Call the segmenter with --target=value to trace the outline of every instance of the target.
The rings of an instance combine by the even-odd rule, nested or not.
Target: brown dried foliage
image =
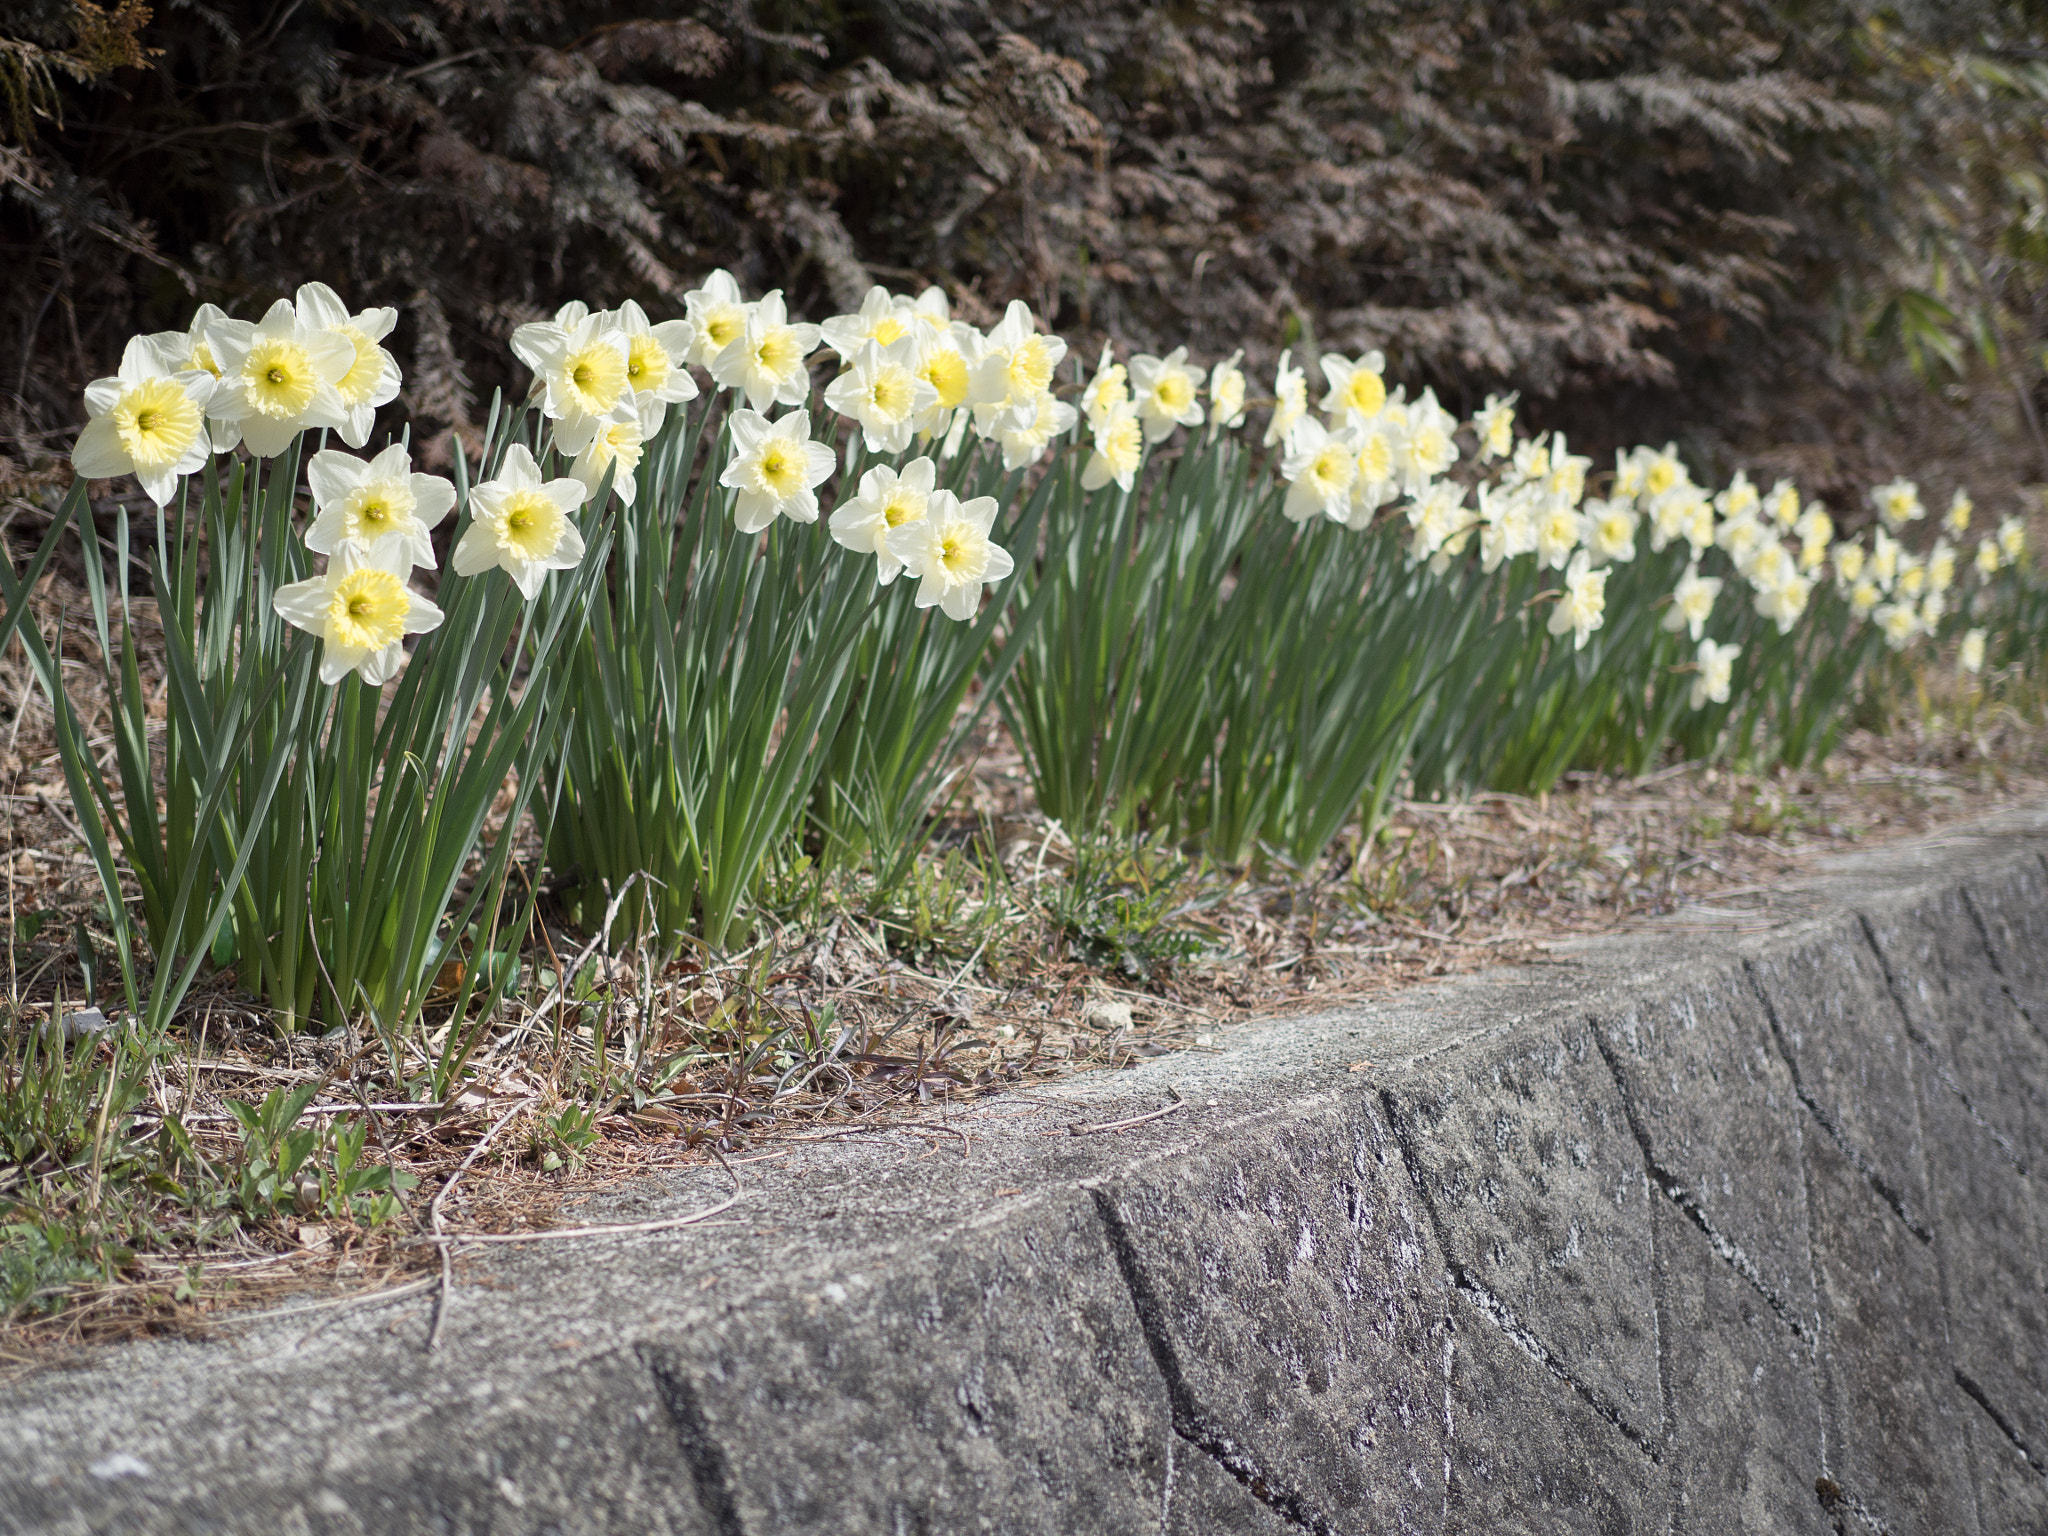
[[[1691,434],[1703,452],[1848,437],[1897,389],[1862,356],[1861,322],[1911,220],[1899,189],[1945,138],[1906,110],[1928,90],[1906,65],[1963,43],[2018,60],[2040,53],[2039,20],[1990,0],[1895,18],[1914,48],[1886,50],[1863,18],[1770,0],[1640,8],[1366,0],[1308,7],[1251,0],[1053,6],[1022,0],[889,0],[849,13],[778,3],[646,3],[631,17],[585,0],[335,0],[322,6],[196,5],[163,11],[33,0],[6,46],[92,63],[49,75],[34,134],[0,146],[0,205],[7,209],[0,323],[19,362],[0,383],[1,426],[23,463],[63,448],[82,381],[108,370],[126,334],[181,324],[198,297],[246,315],[310,277],[406,313],[398,340],[419,435],[470,424],[491,387],[514,382],[502,342],[513,327],[570,297],[666,305],[715,264],[815,315],[853,303],[870,280],[943,283],[971,319],[1022,296],[1069,334],[1269,356],[1284,341],[1387,350],[1397,375],[1468,405],[1489,389],[1517,388],[1583,441]]]

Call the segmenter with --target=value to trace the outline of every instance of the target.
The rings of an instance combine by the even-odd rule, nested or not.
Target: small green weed
[[[989,943],[1002,924],[1004,906],[994,898],[1006,880],[994,859],[955,847],[935,860],[921,860],[911,865],[893,891],[872,910],[887,936],[888,946],[913,965],[966,958]]]
[[[242,1164],[236,1186],[236,1200],[245,1216],[258,1221],[292,1213],[380,1225],[401,1211],[403,1194],[418,1183],[412,1175],[380,1165],[364,1165],[362,1160],[368,1123],[313,1125],[299,1123],[321,1084],[316,1082],[271,1092],[260,1106],[229,1102],[242,1144]]]
[[[1210,942],[1188,920],[1222,896],[1216,889],[1201,895],[1207,864],[1141,837],[1082,841],[1078,846],[1068,879],[1047,883],[1039,898],[1042,911],[1079,958],[1138,979],[1149,979],[1205,952]]]

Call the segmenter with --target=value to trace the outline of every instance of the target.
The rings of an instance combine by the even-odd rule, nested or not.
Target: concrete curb
[[[950,1121],[973,1137],[907,1133],[747,1167],[748,1196],[715,1227],[482,1254],[466,1271],[438,1354],[425,1355],[426,1297],[253,1321],[204,1344],[142,1342],[0,1391],[0,1532],[926,1532],[2048,1532],[2048,1204],[2048,806],[1838,864],[1761,914],[1708,915],[1380,1005],[1234,1030],[1223,1051],[994,1102]],[[576,1215],[639,1221],[709,1204],[723,1188],[695,1174]],[[1118,1135],[1072,1137],[1065,1124],[1155,1109],[1173,1083],[1187,1107]]]

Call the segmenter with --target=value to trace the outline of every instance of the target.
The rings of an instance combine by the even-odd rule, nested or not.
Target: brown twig
[[[436,1195],[429,1208],[429,1218],[436,1241],[441,1238],[442,1207],[458,1182],[477,1160],[498,1132],[520,1112],[536,1100],[529,1098],[516,1104],[490,1126]],[[452,1261],[448,1245],[444,1241],[440,1246],[440,1288],[426,1349],[431,1354],[437,1347],[452,1296]]]
[[[500,1233],[434,1234],[424,1240],[440,1245],[444,1266],[448,1261],[448,1252],[453,1245],[472,1243],[505,1244],[644,1233],[685,1227],[703,1222],[729,1209],[742,1198],[743,1189],[731,1166],[713,1149],[733,1184],[733,1193],[723,1201],[685,1216],[635,1223],[614,1223],[571,1228],[557,1228],[524,1233]]]
[[[1185,1102],[1174,1090],[1169,1089],[1173,1102],[1158,1110],[1144,1114],[1108,1122],[1088,1123],[1077,1122],[1069,1124],[1067,1130],[1069,1135],[1078,1136],[1115,1132],[1164,1117],[1182,1108]]]

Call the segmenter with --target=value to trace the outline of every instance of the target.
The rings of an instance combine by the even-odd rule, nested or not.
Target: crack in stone
[[[1594,1387],[1579,1380],[1539,1339],[1518,1321],[1511,1309],[1470,1273],[1461,1262],[1445,1257],[1453,1282],[1483,1314],[1534,1361],[1540,1364],[1655,1463],[1661,1462],[1663,1449],[1629,1423],[1616,1406]]]
[[[1922,1244],[1933,1244],[1934,1232],[1910,1213],[1902,1193],[1862,1152],[1806,1087],[1773,1000],[1757,975],[1754,960],[1743,963],[1754,991],[1764,1009],[1778,1050],[1790,1073],[1796,1096],[1849,1162],[1904,1225]]]
[[[1994,973],[1999,977],[2001,989],[2016,1012],[2038,1033],[2042,1033],[2042,1024],[2034,1018],[2032,1012],[2013,990],[2006,968],[1999,955],[1998,946],[1992,938],[1988,926],[1974,897],[1967,886],[1959,886],[1958,890],[1978,932],[1984,951]]]
[[[684,1371],[664,1358],[658,1350],[642,1346],[639,1352],[652,1377],[656,1393],[668,1415],[681,1455],[691,1474],[701,1505],[719,1536],[747,1536],[738,1509],[731,1472],[723,1450],[711,1432],[695,1390]]]
[[[1596,1022],[1588,1026],[1597,1047],[1610,1069],[1631,1130],[1637,1142],[1652,1184],[1702,1232],[1716,1253],[1750,1285],[1778,1317],[1812,1350],[1816,1345],[1815,1336],[1793,1309],[1769,1287],[1744,1249],[1717,1229],[1696,1197],[1680,1176],[1663,1166],[1652,1153],[1650,1139],[1610,1045]]]
[[[1514,1316],[1514,1312],[1454,1256],[1443,1222],[1420,1171],[1405,1117],[1389,1089],[1381,1091],[1382,1105],[1402,1155],[1405,1170],[1430,1216],[1430,1224],[1442,1259],[1453,1284],[1528,1357],[1546,1369],[1655,1463],[1661,1462],[1661,1448],[1636,1429],[1604,1394],[1581,1380]]]
[[[1251,1455],[1200,1409],[1172,1342],[1163,1303],[1144,1269],[1132,1237],[1107,1189],[1098,1188],[1091,1192],[1110,1246],[1150,1350],[1167,1389],[1173,1429],[1179,1437],[1211,1458],[1252,1496],[1294,1526],[1318,1536],[1338,1536],[1337,1528],[1323,1518],[1299,1492],[1281,1487],[1265,1475]]]
[[[1907,1035],[1926,1053],[1937,1077],[1958,1099],[1970,1117],[1998,1146],[2019,1173],[2026,1177],[2028,1170],[2024,1157],[2004,1133],[1986,1119],[1951,1072],[1937,1045],[1917,1028],[1907,1007],[1903,987],[1894,976],[1868,917],[1859,912],[1858,918],[1868,943],[1879,964]]]
[[[1982,1387],[1959,1367],[1954,1369],[1954,1378],[1957,1385],[1993,1422],[2036,1475],[2048,1478],[2048,1466],[2044,1466],[2042,1459],[2025,1444],[2013,1424],[1996,1406]]]

